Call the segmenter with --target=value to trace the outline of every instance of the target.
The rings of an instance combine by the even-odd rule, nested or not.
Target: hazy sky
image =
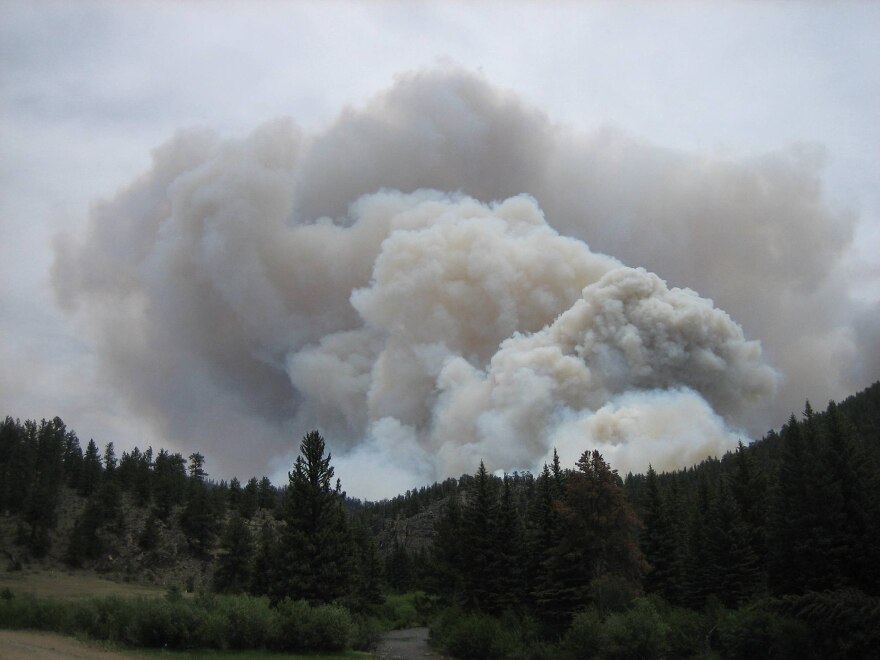
[[[86,440],[114,441],[119,449],[150,444],[207,455],[209,472],[218,477],[283,472],[290,451],[309,428],[296,428],[296,415],[254,413],[262,386],[274,396],[291,386],[309,407],[298,350],[325,337],[376,325],[365,311],[305,338],[281,359],[279,373],[293,380],[279,389],[250,365],[244,379],[253,384],[244,414],[235,413],[242,397],[220,387],[216,374],[193,414],[211,415],[210,396],[226,409],[217,426],[192,425],[176,436],[175,425],[192,422],[155,394],[162,385],[136,386],[140,362],[121,367],[105,346],[109,321],[95,320],[122,299],[98,299],[87,268],[103,253],[83,238],[90,217],[140,212],[128,190],[164,175],[152,153],[181,129],[208,127],[216,140],[243,140],[269,119],[291,118],[305,154],[291,166],[290,190],[300,208],[338,216],[358,197],[383,187],[406,188],[406,169],[423,167],[417,109],[447,103],[452,121],[443,162],[413,177],[413,185],[443,188],[462,161],[460,98],[474,99],[477,115],[489,122],[511,117],[513,129],[545,131],[547,136],[526,143],[521,133],[508,136],[522,160],[549,163],[527,171],[499,162],[499,178],[454,186],[485,202],[516,193],[533,194],[549,225],[633,266],[645,266],[677,286],[689,286],[730,313],[781,376],[775,402],[724,417],[731,428],[768,429],[808,395],[819,405],[880,378],[880,121],[880,7],[875,3],[504,3],[338,2],[0,2],[0,413],[25,418],[60,416]],[[443,454],[436,408],[428,426],[376,440],[379,419],[370,418],[371,445],[336,444],[343,484],[354,496],[386,496],[444,474],[399,463],[377,485],[374,472],[385,453],[417,440]],[[766,219],[777,212],[797,254],[775,244],[753,262],[725,251],[733,236],[681,218],[728,208],[745,245],[767,245]],[[649,244],[639,218],[663,228],[669,242],[709,247],[710,253],[687,263],[687,248]],[[567,169],[581,166],[580,146],[596,157],[597,180],[567,179]],[[754,206],[738,183],[757,173],[773,190]],[[155,274],[136,284],[147,299],[173,287]],[[67,240],[86,241],[54,277],[52,266]],[[625,208],[629,189],[655,201],[646,216]],[[620,236],[606,227],[633,212],[632,236]],[[88,301],[73,311],[59,308],[68,287]],[[612,416],[627,406],[613,397],[589,405]],[[290,434],[266,452],[248,449],[272,433]],[[583,421],[566,418],[550,441],[559,442]],[[591,205],[573,198],[593,190],[594,200],[616,185],[622,189]],[[483,377],[492,379],[492,370],[461,348]],[[260,350],[276,349],[280,337],[275,326]],[[696,389],[720,411],[718,401],[691,382],[675,383]],[[374,182],[360,173],[373,168],[388,178]],[[184,155],[214,147],[167,147]],[[810,329],[788,340],[800,317]],[[387,162],[390,143],[406,162]],[[345,181],[328,193],[326,181],[337,175]],[[578,225],[578,212],[600,219]],[[382,156],[370,156],[370,143],[382,146]],[[807,201],[787,205],[785,190],[793,196]],[[515,112],[497,103],[514,98]],[[535,329],[568,308],[569,300]],[[352,289],[368,285],[352,274]],[[529,189],[507,191],[513,180]],[[368,127],[383,122],[380,138]],[[114,199],[103,212],[96,202]],[[844,365],[828,376],[831,362]]]

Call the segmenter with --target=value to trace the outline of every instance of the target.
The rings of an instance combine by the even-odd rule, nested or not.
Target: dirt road
[[[437,660],[447,657],[439,654],[430,647],[427,642],[428,636],[428,628],[414,628],[394,631],[384,634],[376,650],[376,655],[384,660],[416,660],[420,659]]]
[[[79,641],[73,638],[50,633],[23,631],[0,630],[0,657],[4,660],[62,660],[85,659],[114,660],[131,660],[134,656],[106,650],[98,646],[93,646]]]

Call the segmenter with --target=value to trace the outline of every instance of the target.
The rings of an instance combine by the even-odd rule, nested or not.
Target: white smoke
[[[573,454],[598,445],[621,470],[687,463],[732,446],[741,435],[728,429],[744,423],[771,398],[780,378],[731,317],[689,289],[669,288],[660,277],[589,249],[587,243],[710,293],[768,345],[783,375],[808,373],[810,382],[837,383],[853,366],[828,367],[834,357],[851,354],[856,339],[828,320],[847,303],[835,294],[834,265],[848,241],[851,221],[828,213],[815,186],[817,159],[804,150],[743,164],[665,151],[608,130],[587,134],[560,127],[513,96],[455,68],[404,76],[363,108],[348,109],[323,132],[305,136],[291,121],[275,120],[240,140],[223,140],[206,131],[184,131],[155,151],[153,168],[112,199],[97,204],[84,234],[57,238],[54,283],[60,304],[76,315],[95,346],[103,376],[126,395],[133,410],[182,445],[199,447],[226,474],[260,473],[280,457],[282,467],[303,433],[316,426],[325,433],[350,493],[384,494],[473,468],[482,457],[491,469],[536,468],[555,444]],[[822,305],[830,313],[804,319],[801,305]],[[366,485],[382,470],[387,488]],[[802,360],[807,349],[823,359]]]

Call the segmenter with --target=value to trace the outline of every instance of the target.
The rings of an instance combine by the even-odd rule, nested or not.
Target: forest
[[[167,586],[166,603],[92,602],[90,614],[4,590],[0,602],[0,627],[48,628],[143,646],[288,649],[369,649],[380,630],[422,622],[430,624],[432,643],[451,656],[465,658],[862,658],[875,657],[880,641],[880,382],[819,412],[810,406],[759,440],[681,470],[621,475],[588,446],[574,466],[563,466],[557,456],[536,475],[523,471],[496,477],[480,462],[474,472],[375,503],[349,498],[336,479],[325,440],[317,430],[305,433],[286,485],[277,488],[267,477],[211,481],[205,456],[135,448],[117,455],[113,444],[82,443],[61,419],[22,422],[8,416],[0,427],[0,531],[10,573],[28,566],[59,566]],[[406,521],[421,521],[424,536],[395,534]]]

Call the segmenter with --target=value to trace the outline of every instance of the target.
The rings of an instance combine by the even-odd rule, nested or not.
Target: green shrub
[[[737,610],[730,611],[719,621],[717,633],[721,654],[725,658],[748,658],[755,660],[763,658],[800,659],[812,657],[809,640],[809,632],[804,624],[794,619],[769,611],[760,605],[756,605]]]
[[[73,609],[70,604],[50,599],[38,598],[29,594],[14,595],[0,599],[0,628],[20,629],[25,628],[65,633],[70,632],[73,628]]]
[[[699,612],[685,608],[669,607],[661,610],[661,615],[669,628],[666,639],[669,657],[676,658],[702,657],[706,653],[707,639],[713,626],[712,620],[707,616]]]
[[[795,618],[803,622],[812,633],[816,655],[825,658],[845,658],[872,657],[880,646],[880,598],[868,595],[856,589],[849,588],[832,591],[816,592],[786,596],[770,604],[773,610],[783,615]]]
[[[392,630],[407,628],[419,625],[421,619],[411,594],[392,594],[387,596],[385,601],[381,607],[381,614],[382,618],[386,623],[388,628]]]
[[[274,645],[278,650],[293,651],[339,651],[347,648],[353,636],[353,625],[348,611],[337,605],[323,605],[312,607],[305,601],[293,601],[286,599],[276,607],[278,619]]]
[[[594,608],[576,614],[561,643],[562,652],[565,656],[574,660],[583,660],[596,657],[602,647],[602,639],[603,623],[601,613]]]
[[[443,611],[431,631],[433,641],[454,657],[468,660],[500,658],[507,656],[512,649],[513,643],[512,634],[503,630],[498,620],[483,614],[465,612],[458,608],[449,608]]]
[[[130,643],[126,638],[134,617],[137,606],[137,602],[114,597],[96,599],[77,604],[77,611],[75,615],[77,620],[77,629],[96,639]]]
[[[593,579],[590,584],[589,591],[591,602],[600,610],[604,612],[621,612],[627,609],[639,595],[640,589],[638,585],[627,579],[616,575],[606,574]]]
[[[174,602],[142,599],[136,602],[134,613],[123,640],[128,644],[153,648],[186,649],[213,646],[207,634],[207,627],[208,612],[203,606],[187,601]]]
[[[264,648],[270,644],[274,631],[276,614],[269,606],[268,598],[262,597],[239,596],[227,596],[216,599],[211,608],[211,616],[208,621],[209,631],[208,638],[217,641],[213,645],[218,648],[239,650]]]
[[[610,614],[605,622],[601,637],[602,657],[611,660],[637,658],[644,660],[666,656],[667,638],[669,629],[652,602],[647,599],[637,599],[628,611]]]
[[[382,634],[388,628],[383,625],[383,621],[374,617],[361,615],[353,618],[353,626],[351,644],[353,649],[359,651],[371,651],[376,647]]]

